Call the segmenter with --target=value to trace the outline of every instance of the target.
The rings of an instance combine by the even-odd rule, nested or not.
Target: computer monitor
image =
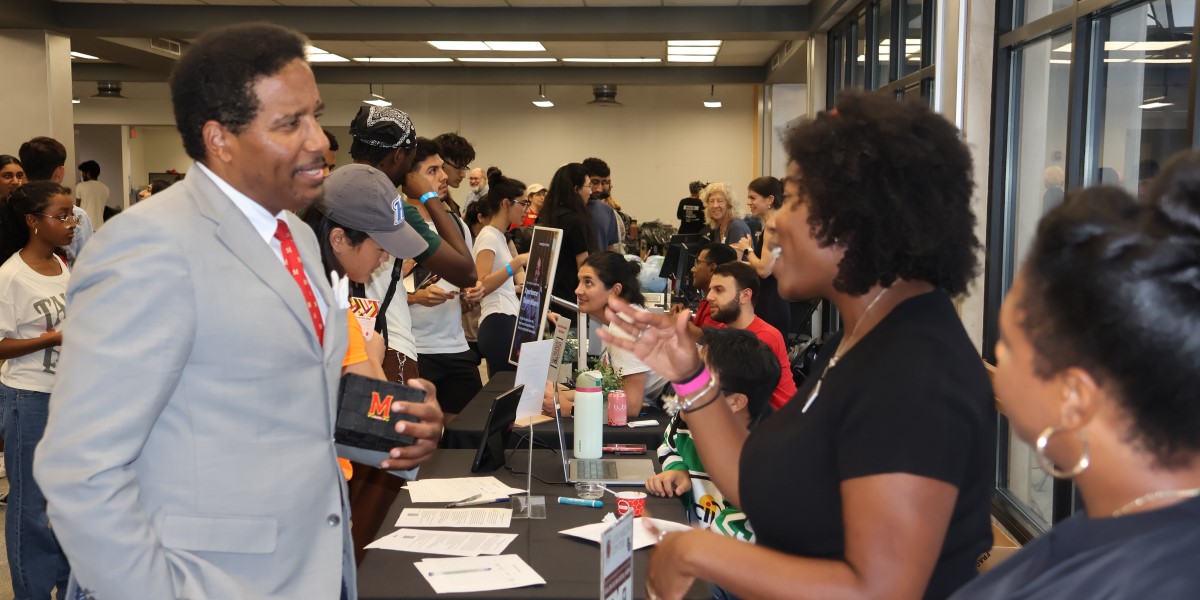
[[[699,233],[693,234],[677,234],[672,236],[668,244],[667,254],[664,258],[663,264],[659,274],[660,277],[673,279],[676,294],[681,294],[690,287],[690,271],[695,255],[705,242],[705,238]]]
[[[471,468],[471,472],[494,471],[505,464],[505,453],[514,423],[518,406],[524,387],[520,385],[495,398],[484,425],[483,435]]]

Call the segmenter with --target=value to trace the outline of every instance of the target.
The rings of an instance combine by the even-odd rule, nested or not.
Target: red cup
[[[647,495],[642,492],[617,492],[617,513],[619,517],[631,511],[633,512],[635,517],[640,517],[644,514]]]

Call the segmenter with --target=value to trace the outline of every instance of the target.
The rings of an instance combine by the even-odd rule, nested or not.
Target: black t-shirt
[[[1094,519],[1080,513],[1059,524],[1016,554],[960,590],[953,598],[964,600],[1055,600],[1067,598],[1174,599],[1194,598],[1200,595],[1200,569],[1195,568],[1200,551],[1200,499],[1191,499],[1165,508],[1116,518]]]
[[[995,413],[989,378],[948,297],[939,290],[903,301],[844,355],[828,375],[808,412],[802,412],[809,394],[842,338],[836,334],[825,346],[812,375],[787,405],[755,428],[745,444],[740,463],[740,496],[743,509],[755,529],[759,544],[791,555],[844,560],[845,544],[840,483],[848,479],[888,473],[909,473],[950,483],[959,491],[946,537],[924,598],[945,598],[976,575],[976,559],[991,547],[990,496],[994,483]]]
[[[704,228],[705,222],[704,204],[697,198],[686,197],[680,200],[677,209],[677,217],[681,222],[679,230],[679,234],[685,234],[698,233]]]
[[[563,231],[556,271],[552,287],[553,295],[565,300],[575,302],[575,290],[578,285],[578,267],[576,263],[576,256],[581,253],[589,252],[587,241],[588,229],[590,225],[587,220],[576,214],[564,210],[557,213],[555,226]],[[555,312],[563,313],[562,307],[554,307]]]

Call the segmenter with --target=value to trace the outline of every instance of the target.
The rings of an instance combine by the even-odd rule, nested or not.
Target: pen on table
[[[559,504],[565,504],[583,506],[595,508],[603,508],[603,503],[599,500],[588,500],[565,497],[559,497],[557,500]]]
[[[506,502],[510,500],[510,497],[506,497],[468,500],[451,503],[446,506],[446,508],[463,507],[491,504],[495,503]]]
[[[488,572],[493,569],[490,567],[482,567],[484,568],[468,569],[451,571],[441,572],[428,572],[428,576],[433,576],[452,575],[473,573],[482,572]]]

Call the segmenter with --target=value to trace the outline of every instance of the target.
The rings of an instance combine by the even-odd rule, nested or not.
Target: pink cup
[[[644,514],[647,495],[642,492],[617,492],[617,513],[619,517],[631,511],[633,512],[635,517],[640,517]]]

